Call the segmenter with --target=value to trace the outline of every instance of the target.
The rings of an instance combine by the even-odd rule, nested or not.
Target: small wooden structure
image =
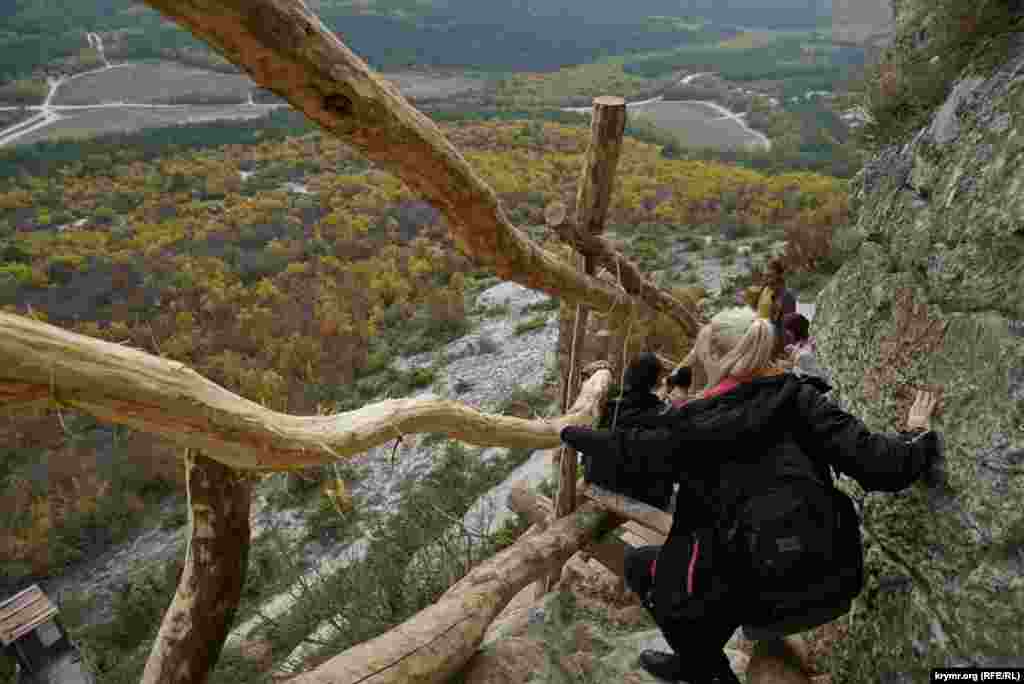
[[[14,658],[18,663],[21,675],[18,683],[49,684],[92,684],[93,680],[81,660],[81,656],[58,619],[58,609],[37,584],[33,585],[0,602],[0,647],[3,653]]]

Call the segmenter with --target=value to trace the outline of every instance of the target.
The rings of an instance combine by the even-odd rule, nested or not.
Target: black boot
[[[639,657],[639,664],[648,672],[654,676],[665,681],[683,684],[740,684],[739,680],[732,670],[727,657],[722,654],[722,663],[713,668],[713,672],[700,672],[695,669],[685,667],[679,655],[649,650],[644,650]]]
[[[671,682],[683,682],[683,667],[681,658],[677,655],[651,650],[643,650],[639,657],[639,663],[643,669],[659,679]]]

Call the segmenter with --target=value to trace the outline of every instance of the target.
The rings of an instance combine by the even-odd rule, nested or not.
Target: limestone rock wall
[[[920,483],[899,494],[869,494],[863,502],[870,578],[845,646],[845,681],[926,682],[928,668],[944,666],[1024,666],[1024,165],[1024,49],[1009,57],[997,73],[962,79],[928,126],[903,146],[886,149],[866,166],[852,187],[858,219],[836,242],[850,258],[819,298],[813,327],[823,364],[831,370],[841,401],[873,429],[893,430],[902,424],[916,387],[939,385],[944,389],[943,410],[934,422],[946,441],[945,484],[930,487]]]

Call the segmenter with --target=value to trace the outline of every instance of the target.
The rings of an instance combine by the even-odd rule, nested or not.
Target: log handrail
[[[561,427],[590,424],[595,419],[613,378],[608,370],[595,370],[566,416],[535,420],[485,413],[453,400],[399,399],[381,401],[349,412],[320,416],[298,416],[276,412],[233,393],[181,363],[118,344],[86,336],[22,316],[0,313],[0,408],[47,401],[92,415],[98,419],[164,437],[180,446],[201,449],[211,458],[239,470],[281,471],[331,463],[412,433],[441,433],[474,445],[544,449],[558,447]]]

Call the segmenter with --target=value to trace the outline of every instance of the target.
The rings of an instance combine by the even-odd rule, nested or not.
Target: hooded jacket
[[[642,454],[633,455],[619,451],[614,457],[594,459],[584,452],[582,457],[587,481],[593,482],[661,509],[668,508],[673,489],[672,482],[662,477],[655,477],[646,469],[646,461]],[[599,423],[599,428],[609,428],[626,429],[649,418],[664,415],[671,406],[650,391],[628,391],[620,397],[609,401]]]
[[[709,601],[728,589],[709,578],[693,583],[692,533],[695,527],[703,549],[713,549],[713,533],[755,489],[766,488],[791,476],[805,476],[809,464],[826,478],[830,467],[855,479],[865,490],[893,492],[907,488],[941,458],[937,433],[871,433],[862,422],[824,396],[830,387],[819,379],[786,373],[747,381],[722,394],[693,401],[645,421],[643,428],[630,427],[621,436],[607,430],[568,427],[562,430],[562,440],[592,458],[614,458],[615,453],[626,451],[652,477],[680,483],[679,499],[670,534],[658,558],[654,602],[664,610],[678,609],[682,592],[704,594]],[[688,610],[702,610],[698,602],[690,601]],[[697,573],[708,571],[704,563]],[[723,575],[722,567],[712,574]]]

